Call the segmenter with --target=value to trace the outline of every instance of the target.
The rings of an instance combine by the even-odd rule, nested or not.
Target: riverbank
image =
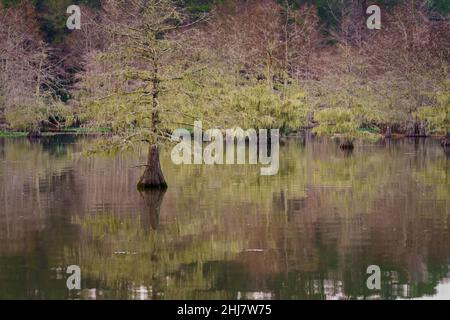
[[[76,135],[81,134],[96,134],[94,135],[103,134],[107,134],[111,133],[111,129],[107,128],[66,128],[59,131],[41,131],[41,136],[51,136],[55,135],[76,134]],[[20,131],[6,130],[0,130],[0,137],[9,137],[7,138],[16,137],[24,137],[29,136],[27,132]],[[310,131],[301,130],[297,132],[291,132],[288,134],[282,135],[283,139],[288,138],[296,137],[303,134],[310,132]],[[390,137],[382,136],[382,138],[386,139],[391,138],[395,139],[410,138],[415,138],[405,134],[393,133]],[[425,136],[420,136],[420,138],[426,138],[441,139],[445,138],[445,135],[441,134],[432,134]]]
[[[94,135],[102,134],[106,134],[111,132],[111,130],[107,128],[66,128],[59,131],[40,131],[41,136],[45,136],[64,135],[68,134],[71,135],[76,134],[74,135],[81,134],[96,134]],[[10,138],[19,137],[28,137],[28,132],[8,130],[0,130],[0,137],[6,137]]]
[[[0,137],[20,137],[27,136],[27,133],[25,132],[6,131],[0,131]]]

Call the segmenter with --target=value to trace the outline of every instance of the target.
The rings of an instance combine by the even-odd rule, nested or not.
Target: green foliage
[[[446,92],[438,94],[436,105],[419,108],[416,114],[417,118],[424,121],[428,123],[429,127],[433,132],[445,134],[450,132],[450,93]]]
[[[0,137],[22,137],[27,135],[29,133],[25,132],[7,131],[0,131]]]
[[[446,0],[431,0],[430,3],[430,7],[434,10],[444,15],[450,13],[450,1]]]
[[[358,131],[358,125],[354,119],[353,115],[350,111],[343,108],[331,108],[320,111],[315,114],[315,118],[320,124],[318,127],[314,128],[314,132],[322,136],[325,135],[337,136],[341,136],[345,138],[353,138],[357,135]]]
[[[305,98],[306,94],[298,88],[291,87],[283,96],[278,92],[275,92],[266,85],[256,84],[256,85],[239,87],[232,91],[224,103],[224,109],[235,115],[236,121],[242,128],[277,128],[295,130],[306,124],[306,118],[307,110]]]
[[[288,0],[289,3],[298,6],[306,4],[313,5],[317,8],[318,14],[324,26],[328,29],[338,27],[341,21],[343,14],[343,12],[352,6],[354,1],[348,0]],[[430,11],[438,12],[444,15],[450,13],[450,1],[446,0],[429,0],[428,4]],[[384,6],[392,10],[393,8],[406,2],[405,0],[379,0],[375,3],[380,6]],[[282,4],[287,0],[276,0]]]
[[[43,124],[55,126],[59,129],[65,126],[70,126],[73,122],[73,114],[69,107],[60,102],[49,99],[41,98],[33,102],[33,105],[16,105],[8,109],[5,115],[12,128],[19,130],[30,132],[41,128]]]
[[[370,139],[379,136],[372,130],[362,130],[362,128],[375,128],[383,124],[405,124],[414,116],[427,122],[432,130],[439,133],[448,131],[448,102],[431,103],[435,98],[436,79],[434,69],[427,75],[423,69],[411,69],[406,76],[403,71],[391,74],[371,67],[375,64],[366,56],[378,58],[351,43],[336,39],[336,53],[331,59],[334,63],[329,73],[318,73],[319,80],[307,89],[292,78],[291,69],[304,69],[309,71],[310,65],[300,66],[297,61],[283,71],[283,78],[289,78],[284,85],[269,77],[270,86],[244,79],[236,72],[241,66],[230,72],[225,65],[227,57],[217,56],[216,48],[198,49],[198,39],[176,39],[172,32],[183,22],[192,23],[193,17],[201,16],[219,3],[233,3],[233,0],[174,0],[174,1],[147,1],[147,20],[156,24],[159,31],[145,30],[145,21],[124,21],[123,10],[117,10],[117,26],[135,24],[136,28],[125,30],[110,30],[117,38],[107,52],[86,56],[85,74],[81,78],[82,89],[77,95],[84,109],[78,117],[84,122],[90,122],[93,128],[104,127],[117,134],[115,141],[130,146],[132,142],[155,140],[174,129],[191,125],[194,120],[201,120],[207,126],[240,126],[244,128],[279,128],[286,131],[296,130],[305,125],[307,112],[317,110],[316,119],[320,125],[314,131],[323,135]],[[31,2],[37,9],[36,19],[48,43],[60,43],[70,33],[65,26],[67,6],[71,4],[85,4],[95,8],[100,8],[100,1],[38,0]],[[7,110],[7,119],[16,129],[29,130],[50,119],[67,119],[70,124],[72,117],[64,106],[46,101],[37,101],[36,106],[27,102]],[[343,15],[354,2],[349,0],[295,0],[279,1],[280,5],[291,4],[297,9],[304,5],[315,5],[325,28],[338,30]],[[446,13],[450,8],[447,0],[429,1],[429,9]],[[377,4],[389,7],[400,5],[405,1],[383,0]],[[152,10],[149,6],[161,5],[161,2],[177,11]],[[152,91],[158,91],[156,112],[152,112],[152,102],[150,98]],[[139,38],[143,48],[135,48],[130,36]],[[390,66],[405,64],[392,58],[386,63]],[[1,0],[7,6],[17,5],[18,0]],[[127,10],[132,11],[131,6],[124,1],[112,1],[121,4]],[[151,118],[153,113],[157,113],[156,128]],[[151,78],[156,78],[157,89],[152,88]],[[201,40],[210,41],[206,32]],[[160,19],[165,11],[169,19]],[[250,43],[252,49],[257,49],[257,44]],[[294,52],[302,45],[293,45]],[[439,99],[449,99],[442,94]],[[177,13],[170,18],[171,11]],[[307,37],[303,32],[300,37]]]
[[[213,5],[229,2],[229,0],[182,0],[180,1],[179,1],[181,5],[185,6],[191,13],[195,14],[209,12],[215,6]]]
[[[97,128],[81,127],[79,128],[65,128],[61,131],[67,132],[84,133],[110,133],[112,129],[108,128],[101,128],[103,127]]]
[[[320,124],[312,130],[320,136],[330,136],[334,138],[341,138],[351,141],[355,139],[372,140],[377,140],[381,137],[378,134],[360,129],[360,125],[354,112],[344,108],[328,108],[320,111],[316,113],[315,118]]]
[[[23,2],[23,0],[2,0],[1,3],[6,7],[7,7],[18,4],[21,2]],[[38,2],[38,0],[28,0],[34,5],[36,5]]]
[[[140,142],[146,142],[153,145],[162,143],[170,138],[168,131],[179,124],[184,117],[184,112],[188,112],[192,105],[190,99],[192,80],[198,81],[202,77],[203,61],[196,52],[195,48],[189,41],[189,37],[178,37],[175,31],[183,24],[188,22],[184,11],[175,5],[174,1],[168,0],[160,1],[152,0],[129,3],[125,1],[112,1],[108,3],[114,19],[106,22],[110,35],[116,39],[107,46],[104,51],[93,55],[87,64],[79,94],[83,115],[92,127],[107,127],[112,129],[113,135],[101,145],[101,151],[110,151],[115,152],[132,148]],[[124,11],[134,12],[128,16],[122,15]]]

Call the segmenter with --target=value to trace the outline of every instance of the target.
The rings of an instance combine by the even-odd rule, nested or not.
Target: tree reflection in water
[[[187,298],[263,298],[312,299],[364,297],[417,297],[436,294],[436,288],[447,281],[450,252],[449,223],[450,206],[449,161],[437,142],[430,140],[393,140],[377,146],[359,146],[349,155],[344,154],[335,143],[310,139],[288,141],[281,149],[279,175],[272,177],[261,177],[256,166],[173,166],[167,153],[162,160],[170,187],[166,192],[139,193],[134,186],[141,170],[134,168],[146,158],[138,152],[111,158],[100,156],[88,158],[80,154],[86,139],[68,140],[61,138],[31,144],[25,139],[0,140],[0,271],[1,297],[62,298],[74,297],[91,298],[160,299]],[[65,265],[81,265],[83,292],[69,294],[65,288]],[[378,264],[383,271],[382,290],[374,293],[366,288],[366,267],[372,264]]]

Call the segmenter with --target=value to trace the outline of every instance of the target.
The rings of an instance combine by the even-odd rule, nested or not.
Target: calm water
[[[345,154],[332,142],[292,140],[281,148],[279,175],[272,177],[259,176],[259,166],[174,166],[164,154],[162,163],[169,185],[167,192],[139,193],[135,188],[146,156],[144,152],[124,154],[114,158],[99,156],[88,158],[81,154],[88,139],[71,136],[57,136],[32,143],[25,139],[0,139],[0,298],[59,299],[76,298],[91,299],[262,299],[409,298],[450,298],[450,159],[434,140],[400,140],[376,146],[358,146],[352,154]],[[69,292],[66,288],[66,267],[79,264],[82,272],[82,290]],[[366,268],[374,263],[383,270],[381,291],[369,291],[366,286]]]

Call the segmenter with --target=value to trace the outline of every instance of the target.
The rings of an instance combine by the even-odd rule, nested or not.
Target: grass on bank
[[[44,131],[42,133],[43,136],[58,134],[80,134],[97,133],[102,134],[111,132],[111,129],[107,128],[65,128],[60,131],[52,131],[48,132]],[[28,132],[18,131],[10,131],[0,130],[0,137],[26,137],[28,134]]]
[[[100,127],[101,128],[65,128],[61,131],[63,132],[68,133],[110,133],[112,129],[108,128],[104,128]]]
[[[0,131],[0,137],[22,137],[27,136],[27,132],[23,132],[7,131]]]

